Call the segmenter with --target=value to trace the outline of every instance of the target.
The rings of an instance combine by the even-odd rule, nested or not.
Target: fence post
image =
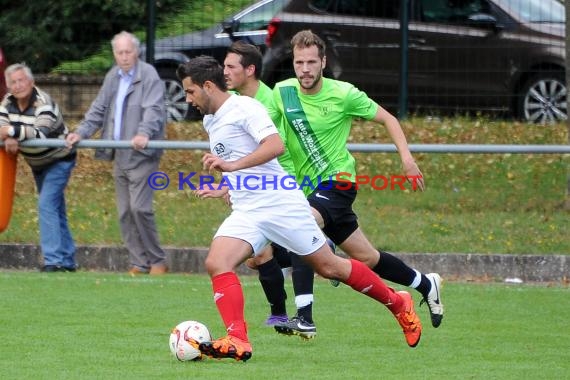
[[[154,59],[155,53],[154,49],[155,41],[155,31],[156,27],[155,23],[156,19],[155,4],[155,0],[147,0],[147,14],[148,18],[147,20],[146,43],[146,62],[152,65],[154,64]]]
[[[408,6],[409,4],[409,0],[401,0],[400,9],[400,19],[401,39],[400,48],[401,56],[400,74],[399,98],[398,115],[399,119],[404,119],[407,117],[408,89],[408,36],[409,10]]]
[[[570,0],[564,0],[564,8],[566,12],[566,89],[570,83]],[[566,175],[566,198],[564,201],[564,210],[570,210],[570,166]],[[566,125],[568,128],[568,145],[570,145],[570,113],[566,119]],[[568,96],[568,92],[567,90],[566,101],[566,113],[570,108],[570,96]]]

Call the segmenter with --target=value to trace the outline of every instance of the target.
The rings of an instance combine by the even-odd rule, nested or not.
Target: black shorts
[[[338,245],[345,241],[358,227],[357,217],[352,208],[352,205],[357,195],[357,191],[354,186],[346,190],[337,188],[337,184],[346,188],[346,182],[326,181],[321,183],[317,189],[307,197],[309,204],[320,213],[324,221],[324,226],[323,231],[334,243]]]

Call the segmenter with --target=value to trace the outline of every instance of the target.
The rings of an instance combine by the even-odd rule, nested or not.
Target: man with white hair
[[[88,138],[102,128],[102,139],[125,140],[131,141],[133,149],[105,149],[96,151],[96,158],[114,160],[114,174],[116,189],[116,199],[122,236],[129,253],[131,267],[129,271],[131,275],[146,273],[153,275],[164,274],[167,270],[164,250],[160,247],[153,209],[153,189],[146,183],[150,174],[157,171],[162,150],[146,148],[149,140],[159,140],[164,138],[166,115],[164,104],[164,86],[154,67],[147,63],[138,60],[140,41],[132,34],[124,31],[115,35],[111,42],[116,65],[106,74],[103,84],[96,98],[75,132],[68,135],[67,142],[70,146],[84,138]]]

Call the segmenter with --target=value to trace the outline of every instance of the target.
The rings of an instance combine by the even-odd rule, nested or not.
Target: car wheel
[[[567,119],[567,89],[562,74],[552,74],[552,75],[533,76],[523,87],[519,99],[519,117],[524,120],[529,122],[546,124],[559,122]]]
[[[166,77],[162,77],[165,87],[165,93],[164,98],[168,121],[183,121],[188,111],[189,105],[186,101],[186,96],[183,88],[180,82],[176,79]]]

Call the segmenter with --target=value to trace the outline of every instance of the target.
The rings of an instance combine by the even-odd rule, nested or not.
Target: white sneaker
[[[438,273],[430,273],[425,275],[431,281],[431,288],[428,294],[427,298],[424,298],[420,303],[420,307],[423,303],[427,303],[430,314],[432,326],[436,328],[439,327],[442,321],[444,312],[444,307],[441,298],[441,289],[443,281]]]

